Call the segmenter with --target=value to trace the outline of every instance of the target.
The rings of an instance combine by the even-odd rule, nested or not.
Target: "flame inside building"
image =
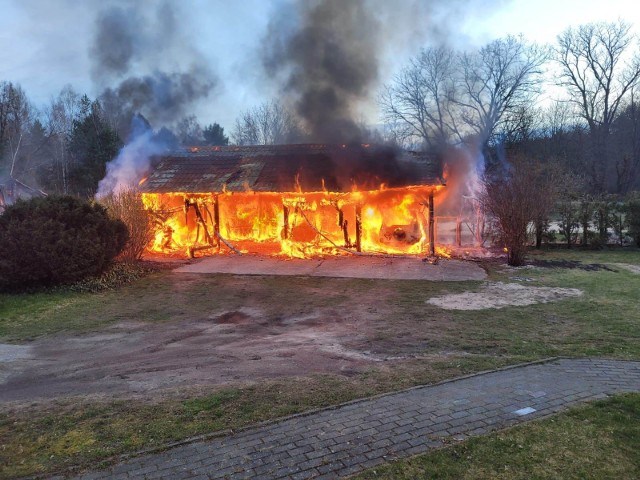
[[[154,217],[156,232],[148,250],[158,253],[194,255],[198,252],[213,254],[235,251],[305,258],[318,255],[360,252],[395,254],[446,254],[446,249],[436,245],[437,223],[434,211],[447,193],[439,157],[376,146],[306,145],[208,147],[193,147],[162,157],[153,173],[140,183],[144,202]],[[456,240],[460,245],[461,225],[459,220],[454,228]]]

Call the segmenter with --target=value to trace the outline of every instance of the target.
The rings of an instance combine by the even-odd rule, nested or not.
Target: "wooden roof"
[[[141,186],[142,192],[155,193],[179,192],[192,193],[219,192],[223,191],[242,192],[249,190],[261,192],[296,192],[300,186],[302,191],[310,192],[327,190],[337,192],[352,190],[354,183],[361,189],[377,189],[382,182],[389,188],[418,185],[443,185],[440,157],[416,152],[400,151],[388,147],[363,145],[353,146],[306,144],[288,145],[267,145],[212,147],[187,147],[158,158],[156,168]]]

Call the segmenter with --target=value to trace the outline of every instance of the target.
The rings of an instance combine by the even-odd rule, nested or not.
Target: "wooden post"
[[[283,229],[282,236],[285,240],[289,238],[289,207],[283,204]]]
[[[361,253],[362,249],[361,247],[362,225],[362,218],[361,205],[357,204],[355,208],[356,224],[356,251]]]
[[[434,200],[433,191],[429,195],[429,200],[428,205],[429,211],[429,215],[428,219],[429,223],[429,252],[431,256],[435,256],[435,233],[434,210]]]
[[[197,239],[199,236],[199,229],[200,223],[203,228],[206,241],[209,245],[213,245],[213,241],[209,233],[206,225],[206,221],[202,214],[197,202],[191,202],[191,206],[193,206],[196,215],[197,235]]]
[[[219,202],[219,198],[218,194],[214,194],[214,202],[213,206],[214,210],[214,228],[215,240],[217,243],[217,247],[219,251],[221,245],[220,238],[220,225]]]
[[[344,239],[344,244],[345,248],[350,248],[351,244],[348,232],[348,221],[344,220],[342,224],[343,235]]]
[[[338,225],[341,229],[343,234],[344,244],[344,248],[350,248],[351,244],[348,232],[348,220],[344,219],[344,213],[342,209],[338,209]]]

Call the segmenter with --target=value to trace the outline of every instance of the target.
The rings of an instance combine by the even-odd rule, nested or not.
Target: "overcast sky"
[[[260,63],[261,47],[268,26],[286,7],[290,0],[176,0],[175,5],[180,36],[172,48],[172,59],[151,56],[148,62],[140,62],[137,68],[154,69],[153,62],[180,69],[181,56],[189,56],[191,62],[203,62],[217,81],[208,98],[198,102],[194,112],[203,124],[217,121],[229,130],[240,112],[274,95],[278,88],[263,71]],[[92,74],[91,46],[95,35],[97,14],[110,5],[154,9],[161,2],[149,0],[0,0],[0,81],[11,81],[20,84],[38,108],[58,93],[65,84],[72,84],[75,89],[94,98],[110,81]],[[636,0],[432,0],[412,0],[420,3],[423,8],[412,11],[414,23],[410,32],[390,39],[381,62],[381,82],[388,81],[404,63],[439,32],[448,43],[458,48],[471,48],[508,34],[523,34],[526,38],[539,42],[554,42],[556,35],[569,26],[600,20],[612,21],[621,18],[640,27],[640,3]],[[385,17],[388,22],[398,21],[398,32],[408,28],[401,18]],[[162,31],[153,36],[146,35],[147,42],[162,41]],[[391,5],[411,4],[410,0],[386,0]],[[178,47],[189,44],[189,48],[182,53]]]

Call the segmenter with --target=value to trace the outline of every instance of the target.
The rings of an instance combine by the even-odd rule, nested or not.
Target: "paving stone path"
[[[163,452],[137,457],[103,471],[92,472],[79,477],[84,480],[105,478],[114,479],[241,479],[245,478],[276,479],[339,478],[399,458],[421,453],[442,446],[447,439],[461,440],[469,436],[479,435],[523,421],[560,411],[577,402],[601,398],[619,392],[640,391],[640,362],[590,359],[558,359],[552,361],[504,369],[355,402],[241,431],[235,434],[184,444]]]

